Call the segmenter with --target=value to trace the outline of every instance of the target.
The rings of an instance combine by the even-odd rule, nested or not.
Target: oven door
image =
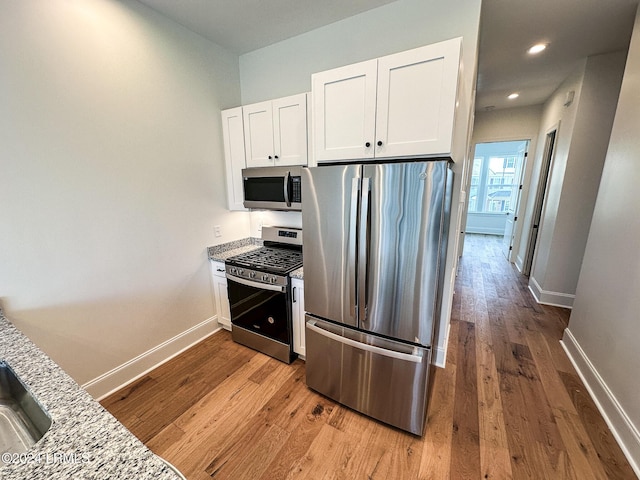
[[[236,341],[286,362],[290,363],[292,358],[291,335],[291,310],[290,293],[288,285],[282,286],[259,283],[227,274],[227,284],[230,307],[232,327],[232,337]]]

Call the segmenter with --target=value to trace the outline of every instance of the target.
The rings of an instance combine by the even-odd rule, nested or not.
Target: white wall
[[[534,160],[538,154],[538,147],[537,143],[542,115],[542,105],[476,112],[475,121],[472,138],[472,144],[499,141],[507,141],[529,139],[528,157],[522,179],[523,188],[519,210],[519,220],[515,226],[515,237],[513,249],[516,253],[513,260],[517,267],[522,271],[524,255],[522,251],[526,246],[526,239],[529,235],[531,216],[530,212],[527,220],[525,214],[527,210],[530,190],[532,182],[532,175],[534,164]]]
[[[504,234],[506,223],[506,215],[500,214],[468,212],[466,218],[465,233],[484,234],[502,236],[504,236]]]
[[[547,130],[553,125],[560,122],[543,211],[536,251],[530,277],[530,286],[539,301],[568,307],[572,305],[598,187],[615,112],[626,55],[625,51],[588,58],[561,86],[546,104],[539,141],[543,142]],[[575,89],[575,99],[569,107],[563,106],[566,93]],[[537,160],[540,166],[543,157],[541,152]]]
[[[640,476],[640,383],[637,374],[640,370],[640,356],[638,352],[638,341],[640,302],[640,203],[637,199],[640,182],[640,138],[637,133],[640,122],[640,11],[636,20],[609,145],[604,166],[577,288],[573,311],[563,340],[579,370],[635,469],[636,474]]]
[[[463,68],[459,87],[460,101],[456,115],[453,156],[457,163],[454,167],[455,179],[444,294],[444,304],[436,350],[436,363],[444,365],[446,342],[457,260],[457,245],[462,215],[459,205],[462,172],[467,159],[469,132],[474,102],[480,10],[480,0],[455,0],[444,2],[433,0],[399,0],[389,4],[241,56],[240,61],[242,100],[245,104],[292,94],[310,91],[312,73],[378,57],[459,36],[463,37]]]
[[[134,1],[103,0],[24,2],[0,0],[0,57],[3,63],[0,78],[0,266],[0,294],[7,316],[80,383],[84,383],[214,316],[206,252],[206,246],[243,237],[249,234],[249,215],[226,211],[220,109],[240,103],[238,58]],[[213,237],[213,224],[222,225],[223,237]]]

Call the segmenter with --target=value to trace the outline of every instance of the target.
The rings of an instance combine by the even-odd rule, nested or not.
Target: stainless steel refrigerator
[[[439,318],[453,175],[446,161],[421,162],[321,166],[303,170],[302,196],[306,327],[306,379],[309,387],[347,406],[381,421],[421,436],[425,423],[429,374],[434,328]]]

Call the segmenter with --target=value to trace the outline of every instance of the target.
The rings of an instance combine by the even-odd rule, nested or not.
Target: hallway
[[[428,435],[439,435],[445,441],[447,425],[453,424],[451,435],[451,478],[479,478],[475,472],[482,472],[481,478],[521,478],[632,479],[636,477],[566,355],[559,341],[568,322],[570,310],[537,304],[526,287],[528,279],[507,262],[502,252],[502,236],[467,235],[464,253],[460,264],[453,309],[446,369],[436,373]],[[453,402],[451,418],[440,411]]]

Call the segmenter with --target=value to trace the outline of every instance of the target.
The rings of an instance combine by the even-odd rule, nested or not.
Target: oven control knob
[[[273,284],[275,284],[277,282],[277,278],[274,276],[270,278],[270,282]]]
[[[262,281],[267,282],[268,280],[268,276],[267,274],[263,274],[262,277]]]
[[[254,278],[256,277],[256,273],[252,271],[252,272],[249,273],[250,278]]]
[[[231,267],[230,269],[230,273],[232,274],[236,274],[237,273],[237,269],[235,267]]]
[[[238,272],[238,275],[242,275],[243,273],[243,269],[239,268],[237,272]]]

